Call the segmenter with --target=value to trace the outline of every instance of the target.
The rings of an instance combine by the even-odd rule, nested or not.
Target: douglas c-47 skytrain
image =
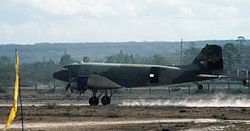
[[[131,88],[136,87],[157,86],[162,85],[177,84],[191,82],[196,82],[206,80],[219,78],[224,75],[219,74],[222,72],[223,68],[222,50],[220,46],[214,45],[206,45],[195,59],[190,65],[178,66],[149,65],[137,64],[126,64],[104,63],[77,63],[64,66],[63,69],[53,74],[54,78],[63,81],[68,82],[66,89],[74,90],[78,90],[80,93],[84,93],[88,89],[92,90],[93,96],[89,100],[89,104],[96,107],[99,103],[99,97],[96,95],[98,90],[105,92],[101,99],[101,103],[104,105],[107,105],[111,103],[111,97],[113,94],[112,90],[116,89],[129,87]],[[202,85],[197,84],[199,89],[202,89]]]

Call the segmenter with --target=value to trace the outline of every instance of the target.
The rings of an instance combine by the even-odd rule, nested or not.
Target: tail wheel
[[[99,103],[99,101],[97,97],[95,96],[91,97],[89,100],[89,104],[92,106],[97,106]]]
[[[102,97],[101,101],[103,105],[109,105],[111,102],[111,98],[108,96],[106,95]]]
[[[203,85],[198,85],[198,89],[203,89]]]

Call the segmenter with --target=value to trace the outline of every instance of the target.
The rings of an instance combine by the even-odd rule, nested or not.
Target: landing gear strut
[[[104,105],[109,105],[111,102],[111,98],[114,93],[111,89],[110,92],[110,97],[108,94],[108,90],[106,90],[103,92],[98,96],[96,96],[97,90],[96,89],[92,89],[93,95],[89,100],[90,107],[91,106],[97,106],[99,103],[99,98],[104,92],[105,94],[101,99],[101,103]]]

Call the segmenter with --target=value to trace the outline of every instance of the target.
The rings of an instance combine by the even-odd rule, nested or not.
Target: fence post
[[[191,93],[190,89],[190,85],[188,85],[188,93],[190,94]]]
[[[37,84],[35,82],[35,93],[37,96]]]
[[[210,84],[208,82],[208,93],[210,93]]]
[[[55,95],[56,86],[54,82],[54,87],[53,92]]]

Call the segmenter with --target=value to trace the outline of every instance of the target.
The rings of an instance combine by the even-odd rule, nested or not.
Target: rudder
[[[216,45],[206,45],[201,51],[198,56],[197,56],[193,62],[194,64],[199,66],[199,67],[203,69],[214,70],[223,70],[223,65],[222,52],[222,48],[220,46]]]

